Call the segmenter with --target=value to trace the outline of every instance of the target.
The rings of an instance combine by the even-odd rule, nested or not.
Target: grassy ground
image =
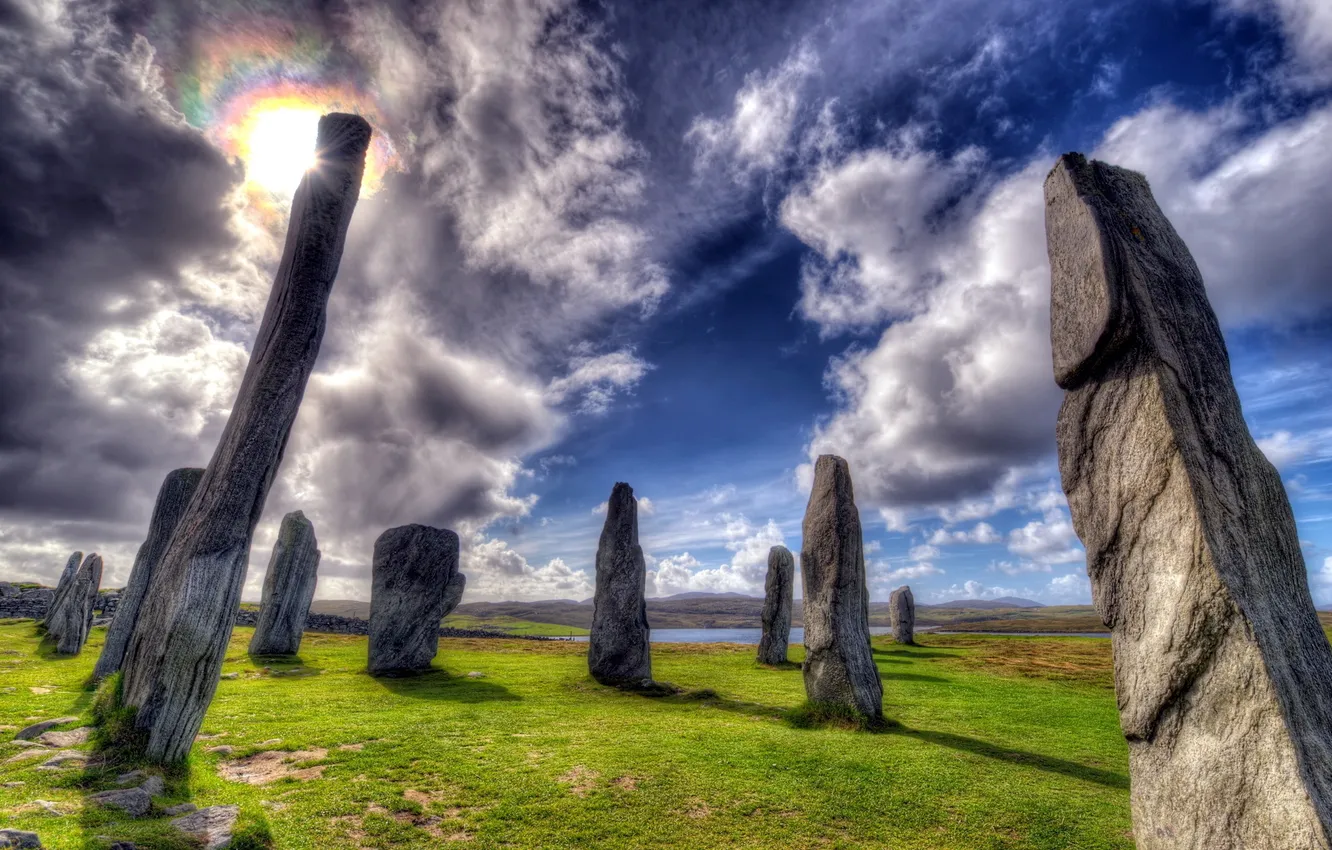
[[[463,629],[483,629],[517,635],[558,636],[577,636],[590,634],[588,629],[572,626],[528,621],[505,616],[479,617],[456,614],[452,614],[442,621],[442,626]]]
[[[202,806],[238,803],[248,845],[287,848],[610,848],[869,848],[997,850],[1001,848],[1131,848],[1126,747],[1119,732],[1106,641],[936,635],[909,649],[876,637],[875,652],[884,680],[886,713],[903,725],[882,733],[795,728],[785,715],[804,701],[799,668],[769,669],[754,664],[752,646],[663,644],[654,649],[654,674],[686,690],[678,697],[648,698],[599,687],[587,677],[583,644],[492,640],[441,640],[437,671],[413,679],[377,680],[364,674],[365,638],[307,634],[298,663],[255,662],[244,652],[251,630],[237,628],[221,682],[203,732],[187,766],[171,776],[165,805],[186,800]],[[39,772],[34,762],[0,763],[0,826],[38,831],[47,848],[105,848],[97,835],[134,839],[143,847],[171,847],[164,817],[135,822],[82,804],[84,794],[111,785],[106,771]],[[30,623],[0,626],[0,723],[13,727],[66,714],[87,717],[92,696],[83,686],[106,630],[98,628],[84,653],[73,660],[42,657]],[[271,766],[302,774],[252,786],[219,775],[243,755],[293,750],[295,764]],[[236,748],[229,756],[205,751],[220,744]],[[51,815],[33,801],[45,800],[64,815]],[[0,742],[0,760],[19,750]]]

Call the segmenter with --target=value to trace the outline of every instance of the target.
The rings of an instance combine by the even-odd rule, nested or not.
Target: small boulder
[[[152,799],[148,792],[140,788],[128,788],[111,790],[93,794],[87,798],[88,802],[105,807],[120,809],[133,817],[141,817],[149,812],[152,806]]]
[[[197,811],[198,807],[194,804],[189,802],[185,802],[180,804],[164,808],[163,813],[168,816],[179,816]]]
[[[163,778],[157,775],[152,775],[138,787],[152,797],[157,797],[162,795],[165,790],[165,784]]]
[[[37,740],[41,744],[52,747],[62,748],[80,745],[89,742],[93,728],[85,726],[66,731],[49,731],[40,735]]]
[[[12,848],[16,850],[41,850],[42,846],[39,836],[35,833],[11,829],[0,829],[0,848]]]
[[[238,815],[238,805],[224,805],[209,807],[172,820],[171,825],[184,834],[202,842],[202,850],[221,850],[229,845]]]
[[[36,723],[24,728],[15,735],[15,740],[33,740],[54,727],[70,723],[77,722],[79,718],[74,716],[66,716]]]

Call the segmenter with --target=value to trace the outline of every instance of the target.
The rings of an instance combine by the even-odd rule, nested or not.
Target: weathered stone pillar
[[[794,556],[785,546],[771,546],[768,559],[768,569],[765,582],[765,600],[761,615],[762,633],[758,648],[758,663],[773,665],[786,664],[793,606]]]
[[[466,575],[458,571],[449,581],[445,588],[443,608],[441,614],[441,619],[448,616],[460,603],[466,586]]]
[[[906,644],[914,644],[914,621],[915,611],[914,598],[910,586],[904,586],[893,591],[890,595],[890,623],[894,639],[897,643]]]
[[[152,578],[122,664],[124,702],[137,710],[135,724],[147,734],[145,757],[159,761],[178,761],[186,756],[214,693],[233,626],[254,529],[281,459],[324,333],[327,302],[342,255],[346,232],[357,199],[372,128],[359,116],[334,113],[319,119],[317,163],[303,178],[295,194],[284,252],[241,387],[216,451]]]
[[[868,595],[863,554],[862,530],[847,462],[838,456],[822,455],[816,461],[813,485],[804,520],[801,558],[805,660],[803,668],[807,696],[812,702],[847,705],[871,720],[882,717],[882,685],[871,651],[868,617]]]
[[[615,483],[608,503],[607,514],[597,551],[593,620],[589,640],[588,663],[590,673],[599,683],[621,687],[648,687],[652,685],[649,633],[645,600],[646,564],[638,538],[637,503],[631,487],[625,483]]]
[[[368,670],[373,675],[404,675],[428,669],[438,650],[440,621],[444,616],[449,585],[462,586],[457,580],[459,561],[459,538],[455,532],[421,525],[408,525],[385,530],[375,542],[372,569],[372,594],[369,629]]]
[[[1047,238],[1052,272],[1052,339],[1056,382],[1067,391],[1056,428],[1061,474],[1076,529],[1085,547],[1095,606],[1112,633],[1117,700],[1130,754],[1132,818],[1139,850],[1242,848],[1249,850],[1327,850],[1332,843],[1332,651],[1315,615],[1293,516],[1279,476],[1250,437],[1229,372],[1228,352],[1197,267],[1140,174],[1068,154],[1059,160],[1045,182]]]
[[[270,559],[261,597],[261,606],[249,648],[250,653],[256,655],[293,655],[298,652],[317,581],[317,571],[320,555],[312,523],[298,510],[285,515]]]
[[[102,557],[95,553],[90,553],[82,562],[68,583],[68,588],[60,608],[49,614],[46,621],[47,635],[55,643],[56,653],[74,656],[79,653],[87,639],[93,616],[93,607],[97,598],[103,567]]]
[[[108,630],[106,640],[94,671],[94,678],[101,679],[119,670],[139,613],[140,606],[150,584],[157,566],[180,520],[202,477],[204,469],[184,468],[169,472],[161,485],[151,517],[147,538],[138,549],[129,580],[116,605],[115,616]]]
[[[45,618],[41,625],[46,628],[54,616],[60,613],[66,599],[73,585],[76,574],[84,559],[82,551],[75,551],[70,555],[53,591],[53,596]]]

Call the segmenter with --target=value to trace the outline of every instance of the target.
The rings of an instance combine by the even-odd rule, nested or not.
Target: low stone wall
[[[0,599],[0,619],[7,619],[12,618],[42,620],[46,617],[49,602],[43,598],[36,598],[9,597]]]

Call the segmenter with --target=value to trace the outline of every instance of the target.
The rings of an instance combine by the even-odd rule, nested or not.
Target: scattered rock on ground
[[[13,848],[17,850],[41,850],[42,844],[37,834],[13,829],[0,829],[0,848]]]
[[[128,788],[105,791],[91,795],[87,798],[89,802],[105,807],[120,809],[133,817],[140,817],[148,813],[152,806],[152,800],[149,794],[141,788]]]
[[[224,755],[231,755],[234,751],[234,747],[227,745],[220,745],[212,747],[205,748],[205,752],[213,754]]]
[[[81,727],[66,731],[49,731],[42,734],[38,737],[37,741],[42,744],[53,747],[69,747],[87,743],[93,731],[93,727]]]
[[[141,783],[150,775],[142,770],[135,770],[130,772],[117,776],[115,781],[120,785],[129,785],[137,783]]]
[[[197,811],[197,806],[192,803],[187,802],[168,807],[162,810],[168,816],[177,816]]]
[[[153,775],[148,778],[139,788],[144,791],[151,797],[157,797],[163,794],[165,790],[165,782],[161,776]]]
[[[181,832],[202,842],[202,850],[220,850],[230,843],[237,818],[239,809],[237,805],[225,805],[205,808],[171,821],[171,825]]]
[[[53,727],[75,722],[80,718],[72,716],[67,716],[39,722],[31,725],[21,730],[15,736],[15,740],[28,740],[35,739],[43,733],[53,728]]]
[[[70,767],[80,766],[88,761],[88,753],[72,750],[63,750],[57,752],[37,769],[54,770]]]

